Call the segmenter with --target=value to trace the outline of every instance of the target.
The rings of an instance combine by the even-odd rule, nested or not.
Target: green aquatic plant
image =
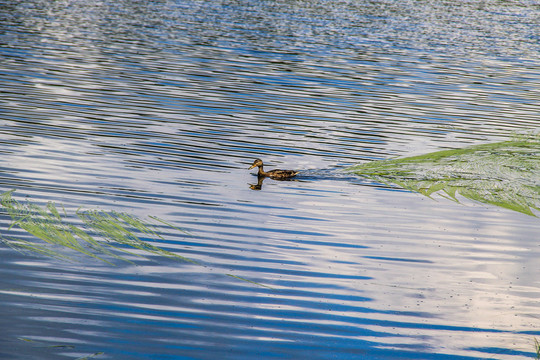
[[[45,207],[41,207],[30,201],[22,203],[12,198],[12,190],[1,194],[0,201],[3,212],[7,213],[11,219],[7,233],[17,227],[34,236],[29,239],[4,234],[0,234],[0,241],[19,251],[34,253],[58,258],[72,260],[63,249],[67,248],[82,254],[105,262],[112,265],[111,259],[115,259],[132,262],[120,254],[126,254],[139,257],[150,254],[167,257],[173,259],[198,264],[198,262],[163,249],[151,243],[164,239],[156,229],[156,222],[165,226],[187,234],[185,231],[155,216],[148,216],[154,223],[142,220],[129,214],[113,211],[106,212],[99,210],[77,210],[74,216],[69,216],[62,205],[61,212],[54,203],[48,202]],[[230,277],[266,288],[272,287],[231,274],[224,274]]]
[[[540,341],[536,338],[534,338],[534,343],[536,354],[536,360],[540,360]]]
[[[142,254],[153,254],[194,263],[195,261],[160,248],[150,243],[159,239],[163,240],[162,236],[157,232],[154,225],[128,214],[112,211],[108,212],[95,210],[77,210],[74,217],[69,217],[62,205],[61,213],[54,203],[50,202],[43,208],[29,201],[22,203],[15,200],[12,196],[14,189],[1,195],[0,202],[4,211],[9,215],[12,221],[8,229],[8,234],[15,226],[34,236],[29,240],[4,234],[0,235],[0,240],[16,250],[27,251],[60,258],[69,259],[69,256],[57,249],[68,248],[77,252],[111,264],[110,259],[119,259],[129,261],[121,253],[138,256]],[[169,224],[156,217],[150,218],[163,224]],[[37,237],[41,242],[36,241]]]
[[[431,197],[434,193],[458,202],[458,194],[468,199],[509,209],[533,216],[540,208],[540,135],[520,136],[508,141],[481,145],[458,149],[440,151],[418,156],[370,162],[350,167],[348,171],[380,183],[396,186]]]

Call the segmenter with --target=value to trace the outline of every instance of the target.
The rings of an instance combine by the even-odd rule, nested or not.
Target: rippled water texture
[[[46,244],[13,223],[5,209],[0,215],[0,306],[0,359],[420,359],[534,359],[534,337],[540,339],[540,227],[539,218],[462,198],[460,203],[376,184],[340,170],[358,163],[506,140],[515,134],[537,132],[540,124],[540,6],[537,1],[96,1],[29,1],[3,1],[0,5],[0,194],[15,188],[14,199],[44,208],[51,201],[69,225],[84,227],[75,214],[83,210],[166,221],[155,226],[161,237],[142,239],[193,262],[141,251],[107,259],[114,265],[66,248]],[[247,169],[255,158],[262,158],[269,168],[302,169],[296,181],[258,181]],[[48,246],[61,256],[16,251],[6,238]]]

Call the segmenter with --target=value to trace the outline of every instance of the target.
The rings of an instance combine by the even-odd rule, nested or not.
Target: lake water
[[[540,4],[535,1],[262,1],[134,1],[3,1],[0,6],[0,193],[16,188],[13,197],[43,206],[52,201],[72,217],[78,208],[123,212],[144,219],[152,215],[175,226],[156,225],[163,238],[156,245],[196,262],[178,261],[160,255],[128,256],[132,263],[112,258],[113,265],[68,249],[56,249],[71,260],[29,252],[21,253],[0,242],[0,359],[534,359],[534,338],[540,339],[540,221],[535,217],[463,199],[461,203],[381,186],[340,171],[347,166],[369,161],[504,140],[516,133],[526,133],[540,129]],[[264,160],[268,168],[302,169],[295,182],[266,179],[256,191],[257,179],[247,169],[256,157]],[[10,216],[0,213],[0,233],[39,243],[38,239],[11,225]]]

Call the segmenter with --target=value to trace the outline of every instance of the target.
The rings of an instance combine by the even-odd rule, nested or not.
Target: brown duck
[[[253,164],[248,168],[251,169],[255,167],[259,167],[257,176],[262,177],[269,177],[273,179],[288,179],[294,177],[297,173],[298,175],[298,171],[292,170],[283,170],[279,169],[271,170],[267,172],[264,171],[263,167],[263,163],[261,159],[256,159]]]

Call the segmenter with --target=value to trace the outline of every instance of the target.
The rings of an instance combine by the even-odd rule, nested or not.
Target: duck
[[[260,159],[256,159],[253,163],[248,169],[253,169],[254,167],[258,167],[258,177],[269,177],[273,179],[288,179],[293,177],[297,175],[300,171],[290,170],[286,170],[276,169],[265,172],[263,168],[263,161]]]

